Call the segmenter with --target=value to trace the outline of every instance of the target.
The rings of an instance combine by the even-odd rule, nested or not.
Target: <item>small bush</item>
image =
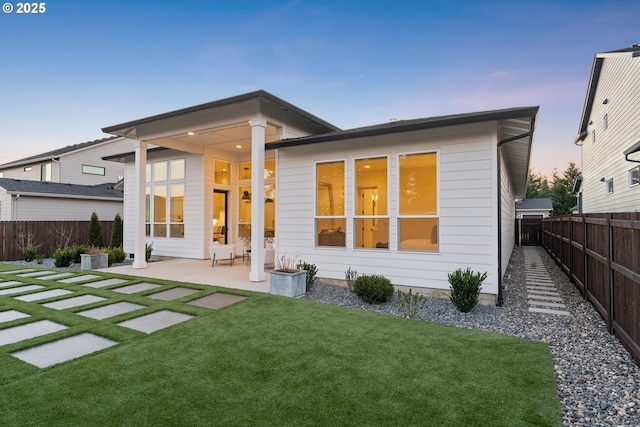
[[[350,292],[354,293],[354,284],[356,280],[358,277],[358,273],[354,270],[352,270],[350,266],[347,271],[345,273],[345,279],[347,283],[347,286]]]
[[[459,269],[447,276],[450,284],[451,293],[450,300],[459,310],[464,313],[469,311],[477,305],[482,283],[487,278],[487,273],[474,273],[469,267],[465,270]]]
[[[56,248],[53,253],[54,262],[56,267],[68,267],[73,262],[76,252],[72,247],[67,247],[63,249]]]
[[[400,308],[403,313],[403,317],[410,318],[416,318],[420,310],[426,305],[427,299],[424,295],[418,294],[419,293],[412,294],[412,289],[410,288],[408,293],[403,292],[400,290],[397,291],[398,301]]]
[[[145,258],[146,262],[149,262],[150,260],[153,249],[152,243],[150,244],[145,243]]]
[[[74,257],[73,262],[76,263],[80,263],[81,261],[81,254],[85,254],[88,253],[89,249],[90,248],[86,245],[80,244],[75,244],[68,248],[74,252]]]
[[[37,256],[37,249],[33,247],[28,247],[23,250],[23,259],[28,262],[33,261]]]
[[[93,212],[91,216],[88,233],[88,239],[87,244],[92,247],[103,247],[102,233],[102,229],[96,212]]]
[[[362,275],[356,279],[354,286],[354,291],[360,298],[366,302],[375,304],[389,301],[392,297],[394,292],[394,288],[389,279],[379,275]]]
[[[298,269],[306,270],[307,274],[306,275],[306,291],[310,291],[314,284],[318,270],[315,264],[308,263],[301,261],[297,265]]]
[[[122,247],[118,247],[113,247],[109,249],[109,255],[110,259],[113,255],[113,262],[118,263],[123,262],[126,256],[126,255]]]
[[[122,246],[123,242],[123,224],[121,216],[117,213],[114,219],[111,237],[110,243],[110,247],[113,248]]]
[[[108,253],[108,259],[107,257],[108,263],[108,267],[110,267],[115,261],[115,256],[111,250],[109,250]]]

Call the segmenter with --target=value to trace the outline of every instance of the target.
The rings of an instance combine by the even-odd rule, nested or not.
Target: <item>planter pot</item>
[[[106,268],[108,267],[108,253],[101,253],[99,254],[81,254],[81,270],[92,270]]]
[[[305,294],[306,290],[306,270],[302,270],[294,273],[289,273],[277,271],[270,271],[270,294],[293,297],[297,297]]]

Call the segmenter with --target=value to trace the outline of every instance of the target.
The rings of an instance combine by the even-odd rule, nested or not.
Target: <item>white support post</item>
[[[146,190],[146,174],[147,152],[148,142],[138,140],[134,143],[135,157],[135,189],[136,195],[134,203],[135,221],[136,225],[134,234],[135,238],[133,269],[141,269],[147,267],[145,246],[146,240],[145,226]]]
[[[250,124],[252,132],[251,151],[252,149],[252,172],[251,191],[252,195],[251,212],[251,268],[249,280],[253,282],[260,282],[265,281],[266,277],[264,269],[264,171],[266,120],[259,116],[251,120]]]

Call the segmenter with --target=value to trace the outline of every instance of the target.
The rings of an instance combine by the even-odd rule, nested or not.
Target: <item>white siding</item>
[[[0,221],[7,221],[12,220],[12,195],[8,194],[1,189],[0,190]]]
[[[38,197],[23,196],[14,201],[14,205],[15,218],[12,220],[41,220],[45,221],[62,220],[80,220],[89,221],[94,210],[101,220],[113,220],[116,214],[122,215],[122,203],[118,201],[89,200],[62,198]]]
[[[501,222],[499,226],[501,229],[501,264],[502,270],[499,275],[504,276],[505,272],[515,244],[515,199],[512,183],[507,168],[504,157],[501,156],[500,172],[501,194],[500,208],[501,210]]]
[[[620,212],[640,210],[640,186],[628,187],[628,170],[638,165],[638,163],[627,162],[622,152],[640,139],[640,57],[614,56],[604,58],[590,118],[592,124],[588,126],[589,135],[584,141],[582,149],[583,191],[583,212]],[[614,194],[606,194],[606,182],[600,182],[601,178],[614,180]],[[607,114],[608,128],[604,129],[604,118]],[[592,141],[592,133],[595,129],[596,141]],[[602,104],[606,98],[608,103]],[[638,158],[637,153],[633,158]]]
[[[102,157],[133,151],[133,140],[121,138],[112,140],[70,153],[60,157],[61,170],[58,178],[59,182],[87,185],[95,185],[105,183],[114,183],[118,181],[120,177],[124,175],[124,167],[122,163],[102,160]],[[100,175],[84,174],[82,169],[83,165],[101,167],[105,167],[105,176]]]
[[[276,228],[277,256],[288,255],[316,264],[319,277],[344,280],[345,271],[350,267],[362,274],[382,274],[389,278],[394,284],[435,289],[449,289],[447,274],[459,268],[469,267],[476,271],[487,272],[489,276],[483,285],[483,292],[497,295],[497,222],[496,217],[497,173],[495,167],[495,125],[490,123],[399,134],[391,136],[370,138],[281,149],[278,153],[277,208],[278,223]],[[397,252],[396,221],[390,221],[389,250],[353,250],[352,214],[353,210],[353,159],[361,157],[389,156],[390,194],[394,199],[397,192],[397,154],[408,152],[438,151],[439,185],[440,253]],[[316,161],[328,161],[346,159],[347,235],[347,248],[316,248],[314,230],[314,199],[315,195],[314,166]],[[397,200],[390,199],[390,214],[393,219],[397,214]]]

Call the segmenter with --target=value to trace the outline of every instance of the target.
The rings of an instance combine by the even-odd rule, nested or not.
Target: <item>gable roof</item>
[[[114,184],[107,183],[91,186],[72,184],[26,180],[4,178],[0,178],[0,188],[2,188],[9,194],[42,197],[75,198],[98,200],[106,200],[123,201],[123,192],[119,190],[113,189]]]
[[[584,105],[578,132],[573,144],[578,144],[584,140],[588,134],[587,130],[595,95],[598,85],[604,58],[621,56],[636,57],[640,56],[640,44],[633,44],[631,47],[598,53],[595,55]]]
[[[552,200],[551,198],[530,198],[515,202],[515,206],[517,211],[530,210],[546,210],[550,211],[553,209]]]
[[[113,136],[105,138],[71,145],[39,154],[14,161],[0,165],[0,170],[15,167],[28,165],[45,161],[49,161],[53,159],[57,159],[61,156],[83,149],[110,141],[119,137]]]

